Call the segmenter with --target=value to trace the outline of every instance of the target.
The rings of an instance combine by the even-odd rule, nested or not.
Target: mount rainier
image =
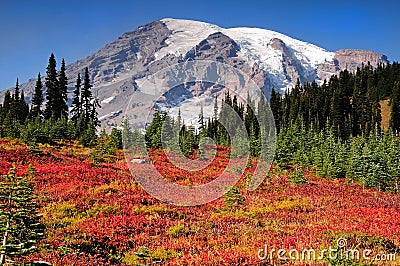
[[[250,76],[254,82],[268,94],[272,87],[283,92],[286,89],[290,89],[298,79],[302,82],[315,80],[319,83],[344,69],[354,71],[363,64],[369,62],[374,68],[380,63],[388,63],[386,56],[372,51],[349,49],[343,49],[335,52],[329,51],[312,44],[289,37],[280,33],[264,29],[243,27],[233,28],[224,28],[208,23],[196,21],[166,18],[143,25],[131,32],[125,33],[116,40],[106,45],[95,53],[66,66],[70,96],[71,98],[77,75],[82,72],[84,68],[88,67],[94,87],[93,92],[99,100],[101,104],[99,115],[103,128],[109,128],[120,124],[129,99],[135,91],[140,91],[140,81],[158,71],[171,65],[195,59],[202,59],[219,61],[237,68]],[[177,89],[167,95],[168,101],[173,103],[172,110],[179,108],[187,115],[197,117],[190,105],[196,102],[195,98],[205,93],[218,93],[215,88],[210,92],[210,87],[204,84],[195,89],[185,86]],[[36,80],[31,79],[19,86],[25,93],[26,99],[29,103],[33,93]],[[137,114],[148,113],[141,104],[136,104],[131,111]],[[0,91],[0,98],[4,96],[4,91]]]

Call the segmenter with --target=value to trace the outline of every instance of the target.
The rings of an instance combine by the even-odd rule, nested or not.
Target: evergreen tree
[[[15,91],[11,98],[9,111],[8,114],[12,120],[14,120],[20,122],[24,122],[29,112],[29,107],[25,101],[24,92],[20,93],[18,80],[17,78],[16,84]]]
[[[157,107],[156,106],[152,121],[148,127],[146,129],[145,140],[147,149],[148,148],[160,148],[162,147],[161,138],[161,131],[162,127],[163,119]]]
[[[2,108],[2,120],[4,120],[4,119],[8,113],[9,112],[12,100],[11,94],[10,91],[7,90],[4,97]]]
[[[97,143],[96,126],[92,120],[89,120],[89,124],[88,124],[86,129],[80,137],[80,144],[81,144],[86,147],[94,147],[96,144]]]
[[[71,118],[72,122],[76,125],[80,116],[82,111],[81,92],[81,77],[79,72],[77,78],[75,87],[73,100],[72,103],[71,114]]]
[[[47,67],[46,76],[46,107],[44,111],[44,118],[46,119],[50,119],[53,115],[56,119],[57,118],[61,117],[58,115],[62,113],[58,112],[59,108],[57,99],[59,98],[59,91],[56,66],[56,60],[54,54],[52,53],[49,59],[49,62]]]
[[[39,71],[38,75],[38,79],[37,79],[33,97],[32,100],[32,105],[30,113],[30,117],[34,120],[37,119],[35,118],[42,115],[41,107],[43,103],[44,99],[43,98],[43,91],[42,93],[43,86],[41,80],[41,76]]]
[[[112,146],[118,149],[122,149],[123,148],[122,137],[122,131],[116,128],[113,128],[110,134],[111,142]]]
[[[38,213],[39,208],[33,197],[33,189],[29,186],[27,178],[16,176],[17,169],[14,166],[8,174],[4,176],[0,183],[0,198],[1,202],[0,207],[0,230],[2,238],[0,263],[1,265],[5,264],[7,256],[11,258],[29,254],[35,252],[37,248],[35,246],[44,236],[44,227],[39,221],[40,217]]]
[[[179,107],[178,114],[176,124],[177,130],[176,130],[178,133],[178,135],[181,128],[182,122],[181,111]]]
[[[227,209],[232,209],[238,206],[239,206],[245,202],[245,197],[242,195],[237,187],[231,187],[226,193],[224,196],[224,201],[226,210]]]
[[[57,118],[53,117],[47,121],[48,123],[48,129],[47,129],[50,141],[70,139],[70,136],[68,136],[68,127],[67,118],[65,117]]]
[[[216,122],[218,119],[218,102],[217,95],[215,95],[214,108],[214,115],[213,117]]]
[[[20,128],[19,130],[20,124],[18,120],[17,120],[11,112],[11,108],[10,110],[7,114],[3,122],[2,135],[4,137],[6,137],[14,139],[19,138],[20,134]]]
[[[100,124],[100,120],[99,122],[97,108],[99,108],[101,107],[97,98],[93,98],[91,102],[92,102],[92,108],[90,114],[90,118],[93,122],[95,126],[99,126]]]
[[[183,141],[182,145],[181,143],[181,148],[184,155],[187,157],[194,154],[195,138],[194,126],[189,126],[187,130],[184,130]]]
[[[200,111],[198,123],[199,123],[199,134],[202,136],[204,134],[205,130],[205,124],[203,110],[203,105],[201,105],[201,111]]]
[[[18,120],[22,122],[24,122],[28,116],[29,114],[29,106],[26,102],[25,100],[24,91],[23,92],[22,90],[21,95],[19,102],[17,103],[18,107]]]
[[[86,66],[84,73],[83,89],[82,90],[81,97],[82,113],[84,117],[84,121],[87,123],[89,122],[91,114],[93,110],[93,106],[92,102],[93,98],[91,89],[92,87],[90,80],[88,69]]]
[[[11,97],[10,105],[8,113],[5,115],[7,115],[13,120],[18,120],[20,111],[19,109],[20,105],[19,96],[20,95],[18,78],[17,78],[14,92]]]
[[[282,111],[281,109],[282,107],[281,96],[280,94],[276,92],[274,88],[272,88],[270,99],[270,104],[271,110],[273,114],[275,122],[276,130],[277,128],[277,133],[279,134],[281,126],[282,115]]]
[[[56,116],[57,118],[64,117],[68,118],[68,107],[67,102],[68,98],[67,94],[68,90],[68,85],[67,87],[68,81],[66,76],[66,72],[65,61],[63,58],[62,61],[60,71],[58,77],[58,85],[57,100],[56,98],[57,104],[57,112]]]
[[[18,102],[20,98],[19,99],[20,95],[19,86],[19,81],[17,77],[15,88],[14,94],[14,98],[13,96],[15,102]]]

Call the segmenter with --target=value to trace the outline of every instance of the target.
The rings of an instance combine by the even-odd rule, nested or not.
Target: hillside
[[[108,156],[101,162],[88,155],[93,151],[69,144],[56,147],[40,146],[40,156],[29,154],[25,145],[19,143],[0,140],[0,174],[7,173],[13,162],[17,162],[18,173],[23,175],[31,164],[34,169],[35,188],[43,214],[42,222],[46,224],[46,239],[40,246],[41,252],[30,257],[57,265],[133,265],[162,261],[162,265],[265,265],[294,262],[278,260],[276,253],[264,259],[257,258],[267,246],[269,252],[273,249],[300,250],[314,248],[318,256],[323,248],[336,247],[338,238],[346,239],[346,249],[356,248],[361,252],[367,249],[373,250],[368,261],[364,259],[363,263],[381,263],[374,257],[378,254],[388,257],[398,251],[400,244],[399,232],[400,226],[400,196],[371,189],[365,189],[360,185],[340,179],[318,178],[313,170],[304,168],[307,184],[292,183],[293,172],[274,168],[260,187],[254,192],[246,192],[244,179],[238,185],[241,200],[237,202],[237,195],[226,196],[206,205],[193,207],[179,207],[163,203],[151,197],[137,184],[129,172],[122,156]],[[175,180],[184,183],[203,180],[204,176],[195,174],[194,180],[186,181],[178,174]],[[138,174],[145,172],[148,164],[136,164]],[[164,160],[160,154],[152,158],[162,168]],[[313,265],[327,265],[328,259],[317,259]],[[399,265],[398,257],[396,261],[384,261],[384,265]],[[212,178],[212,171],[207,178]],[[221,156],[217,161],[224,160]]]

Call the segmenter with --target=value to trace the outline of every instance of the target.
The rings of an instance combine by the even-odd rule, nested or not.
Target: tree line
[[[198,117],[198,127],[196,128],[192,125],[186,125],[182,119],[180,109],[176,119],[161,111],[156,106],[152,121],[146,129],[145,138],[146,148],[163,148],[163,142],[173,148],[180,148],[182,152],[185,156],[191,156],[197,151],[201,152],[202,147],[200,142],[202,138],[207,137],[213,139],[216,145],[225,146],[235,146],[236,150],[245,148],[244,142],[249,142],[249,151],[252,156],[257,156],[261,149],[261,140],[262,132],[259,121],[266,116],[267,104],[262,94],[258,103],[252,102],[249,96],[245,104],[241,103],[236,95],[232,96],[228,90],[223,96],[219,105],[218,97],[215,95],[214,104],[214,112],[213,117],[205,118],[203,112],[203,107]],[[240,136],[244,139],[231,140],[232,136]],[[244,125],[244,127],[239,127],[239,125]],[[247,132],[239,132],[242,130]]]
[[[330,128],[335,135],[346,141],[352,136],[368,135],[376,129],[380,132],[382,120],[380,101],[389,98],[391,107],[390,128],[397,135],[400,131],[400,65],[395,61],[394,63],[385,65],[379,64],[375,70],[370,64],[364,65],[354,73],[344,70],[337,75],[333,75],[330,79],[319,86],[315,81],[311,83],[306,82],[302,86],[298,80],[292,91],[287,91],[282,95],[272,88],[270,103],[278,132],[282,129],[286,129],[293,123],[304,126],[306,130],[322,131]]]
[[[57,140],[78,140],[85,146],[94,146],[96,141],[96,126],[99,125],[98,115],[96,110],[99,106],[98,101],[93,95],[88,68],[86,67],[84,71],[84,76],[82,82],[80,73],[78,73],[71,108],[68,107],[68,81],[66,73],[66,68],[64,59],[62,59],[60,70],[57,72],[57,64],[53,52],[49,58],[48,65],[46,71],[45,84],[42,83],[42,78],[39,71],[30,108],[26,101],[24,93],[20,91],[18,79],[13,93],[6,91],[3,102],[0,106],[0,137],[19,138],[29,143],[47,143]]]
[[[399,184],[400,176],[400,140],[398,136],[400,132],[399,96],[400,70],[400,64],[396,63],[386,65],[380,65],[374,70],[369,64],[361,67],[354,74],[344,70],[337,76],[332,76],[329,82],[324,82],[320,87],[315,83],[305,83],[302,87],[298,82],[293,90],[282,95],[273,90],[270,102],[276,124],[279,131],[275,156],[275,163],[282,168],[295,167],[309,167],[316,170],[320,177],[347,178],[349,182],[361,182],[364,186],[386,191],[400,192]],[[390,123],[388,132],[383,131],[381,125],[382,119],[381,108],[382,100],[389,100],[390,108]]]

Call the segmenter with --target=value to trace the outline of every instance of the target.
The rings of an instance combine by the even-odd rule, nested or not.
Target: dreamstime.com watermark
[[[300,250],[296,249],[292,249],[288,250],[284,249],[275,249],[273,248],[269,250],[268,245],[266,245],[262,248],[258,250],[257,255],[258,259],[262,260],[275,261],[275,260],[284,261],[290,260],[295,261],[310,261],[325,260],[358,261],[362,260],[367,261],[396,261],[396,253],[383,253],[373,254],[373,251],[371,249],[367,249],[347,248],[347,240],[343,238],[339,238],[337,241],[337,247],[330,247],[326,249],[316,250],[312,248]]]
[[[247,184],[247,189],[251,191],[256,189],[262,183],[272,164],[275,152],[276,140],[276,131],[275,122],[272,111],[268,104],[263,87],[256,83],[248,73],[252,71],[250,65],[239,68],[218,61],[204,60],[189,60],[160,69],[155,66],[151,68],[154,73],[136,81],[138,88],[133,91],[125,110],[124,115],[131,131],[136,133],[129,134],[123,133],[123,140],[125,157],[129,168],[136,181],[152,196],[170,204],[185,206],[193,206],[205,204],[223,196],[230,188],[236,184],[244,173],[251,157],[250,145],[253,140],[246,130],[246,123],[239,115],[238,111],[228,104],[223,104],[223,98],[228,96],[239,106],[246,106],[246,112],[257,114],[254,118],[259,136],[259,154],[252,175]],[[200,134],[199,138],[199,150],[203,151],[200,159],[191,159],[183,155],[180,145],[180,138],[182,123],[195,133],[204,121],[212,118],[217,120],[220,126],[224,128],[232,146],[232,152],[229,157],[228,163],[216,178],[209,182],[191,186],[169,181],[168,176],[154,164],[147,149],[150,136],[143,136],[155,115],[155,109],[169,116],[162,124],[160,136],[156,135],[154,142],[159,141],[169,162],[176,168],[184,171],[187,179],[195,177],[196,173],[207,167],[212,167],[217,147],[216,140]],[[137,159],[150,163],[138,166]],[[144,174],[137,174],[140,168]],[[200,116],[203,122],[199,122]]]

